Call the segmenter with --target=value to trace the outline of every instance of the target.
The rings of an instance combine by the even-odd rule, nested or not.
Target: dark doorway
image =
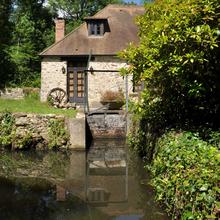
[[[84,76],[84,71],[86,68],[87,64],[87,60],[86,59],[82,59],[80,60],[68,61],[68,70],[67,87],[67,91],[69,102],[82,103],[84,103],[84,87],[85,89],[84,81],[85,83]]]

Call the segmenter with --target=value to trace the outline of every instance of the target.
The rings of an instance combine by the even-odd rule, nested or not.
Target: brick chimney
[[[57,42],[61,40],[63,37],[64,39],[65,33],[65,20],[61,18],[57,18],[55,21],[55,42]]]

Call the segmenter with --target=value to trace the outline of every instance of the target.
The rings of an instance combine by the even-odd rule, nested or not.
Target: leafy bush
[[[153,163],[150,168],[153,175],[152,183],[156,190],[156,199],[165,203],[168,211],[172,216],[172,219],[216,219],[220,217],[220,153],[217,148],[212,146],[203,140],[199,139],[197,135],[189,132],[171,132],[166,134],[161,138],[159,140],[157,144],[157,153]]]
[[[220,131],[212,131],[209,135],[209,140],[208,140],[210,144],[214,145],[214,146],[218,147],[219,151],[220,149]]]
[[[145,88],[139,101],[136,105],[133,111],[139,118],[139,131],[136,133],[140,148],[149,147],[148,152],[152,150],[147,139],[142,133],[154,134],[159,136],[164,130],[171,128],[191,129],[192,126],[207,126],[215,129],[219,127],[220,123],[220,76],[219,72],[220,66],[220,28],[219,24],[220,14],[220,0],[158,0],[150,4],[146,4],[146,13],[138,18],[140,42],[139,46],[132,45],[120,54],[131,66],[127,69],[127,74],[132,74],[134,83],[144,82]],[[143,154],[145,149],[141,149]]]
[[[62,146],[66,145],[69,139],[69,136],[65,128],[64,121],[62,120],[50,120],[48,127],[49,141],[48,145],[49,149],[62,147]]]
[[[14,127],[15,119],[11,113],[7,111],[6,111],[4,112],[3,112],[0,118],[0,146],[7,146],[11,144],[14,134],[15,127],[14,129]]]
[[[25,133],[21,134],[16,134],[16,131],[12,141],[12,149],[28,149],[31,145],[33,142],[33,137],[31,133],[32,132],[28,132],[24,134]]]

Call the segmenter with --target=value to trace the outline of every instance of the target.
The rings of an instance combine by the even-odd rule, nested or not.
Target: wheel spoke
[[[51,104],[54,105],[58,106],[58,108],[60,104],[66,101],[66,93],[63,89],[59,88],[56,88],[52,89],[48,96],[48,100],[49,99]]]

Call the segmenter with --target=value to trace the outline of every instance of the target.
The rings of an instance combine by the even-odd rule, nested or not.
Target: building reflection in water
[[[134,176],[128,174],[128,150],[124,140],[116,140],[96,140],[91,146],[87,154],[86,161],[86,173],[85,190],[86,200],[90,205],[99,209],[103,212],[109,216],[117,216],[134,215],[140,217],[144,215],[143,210],[138,208],[137,205],[138,194],[132,192],[138,188],[137,182]]]
[[[87,155],[86,166],[86,201],[94,206],[105,206],[111,203],[123,203],[128,201],[128,170],[127,149],[124,142],[116,140],[112,141],[101,140],[93,143]],[[109,142],[112,144],[109,146]]]

